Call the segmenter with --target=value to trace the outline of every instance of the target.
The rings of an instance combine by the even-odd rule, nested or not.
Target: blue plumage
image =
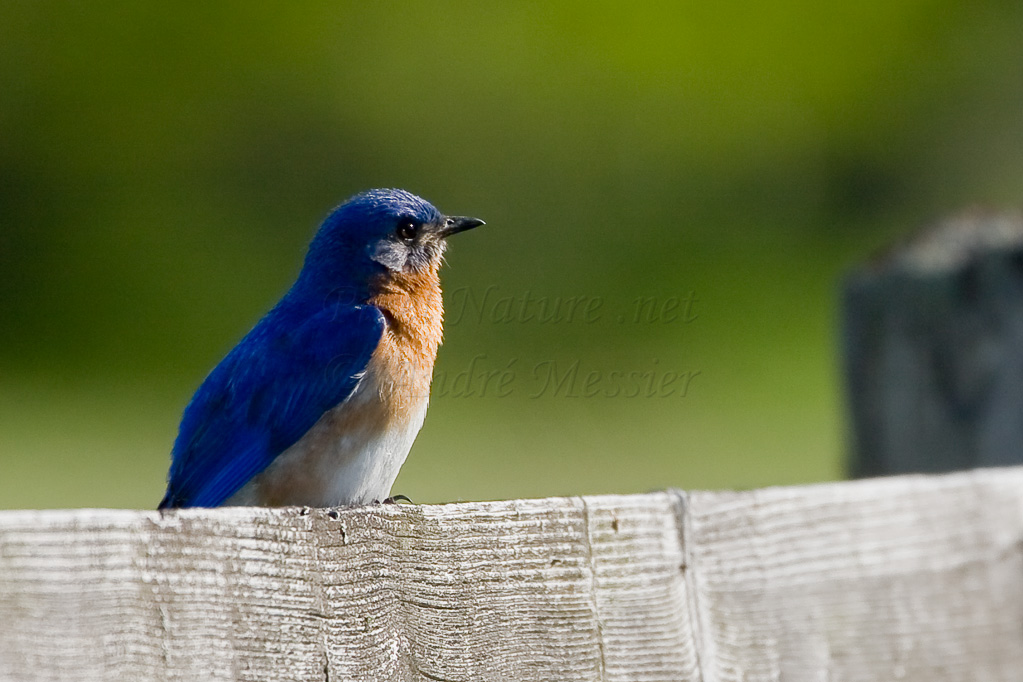
[[[376,307],[336,305],[322,309],[305,320],[282,303],[240,342],[204,381],[186,409],[175,445],[168,492],[160,507],[194,506],[209,507],[220,505],[311,428],[327,410],[350,396],[384,330],[384,318]]]
[[[386,364],[385,349],[419,348],[423,329],[437,329],[435,342],[425,344],[429,372],[439,341],[440,319],[416,319],[430,315],[430,306],[415,305],[422,297],[440,293],[425,290],[435,281],[446,236],[483,223],[475,219],[444,217],[428,202],[401,190],[376,190],[356,196],[329,215],[310,245],[303,269],[293,287],[205,379],[186,408],[173,449],[168,488],[160,507],[217,506],[227,502],[290,448],[293,453],[282,472],[294,479],[301,467],[332,465],[380,478],[360,487],[372,491],[388,488],[401,463],[421,422],[398,413],[405,407],[380,389],[362,390],[366,396],[350,412],[386,415],[356,435],[328,432],[332,438],[302,441],[329,413],[336,424],[374,361],[374,385],[396,385],[408,380],[395,363]],[[354,489],[333,481],[332,488],[311,491],[308,483],[291,494],[274,493],[286,502],[274,502],[257,490],[246,497],[264,504],[293,503],[315,504],[326,499],[332,504],[360,503],[366,499],[333,499],[331,490]],[[387,459],[388,467],[349,466],[364,456]],[[410,438],[384,437],[398,429],[413,430]],[[402,311],[416,309],[413,317]]]

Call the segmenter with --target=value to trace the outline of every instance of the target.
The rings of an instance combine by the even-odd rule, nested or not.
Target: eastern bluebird
[[[477,218],[444,216],[428,202],[403,190],[373,190],[352,197],[327,217],[310,244],[304,265],[294,285],[204,380],[185,410],[173,451],[167,492],[159,508],[230,505],[311,506],[357,505],[385,499],[424,421],[434,361],[441,340],[443,308],[439,276],[446,237],[485,224]]]

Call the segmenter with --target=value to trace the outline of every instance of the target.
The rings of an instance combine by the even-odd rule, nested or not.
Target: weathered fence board
[[[172,513],[101,510],[0,512],[0,679],[9,680],[724,680],[1010,680],[1023,678],[1023,468],[728,493],[672,493],[424,506],[388,506],[346,510],[191,509]]]
[[[699,631],[707,653],[706,680],[1021,680],[1023,671],[1023,468],[937,477],[904,477],[803,488],[779,488],[741,493],[693,493],[686,521],[687,552],[693,559],[694,600],[700,607]]]

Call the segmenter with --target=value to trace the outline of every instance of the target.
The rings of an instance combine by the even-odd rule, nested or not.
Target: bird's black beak
[[[446,217],[437,233],[440,238],[446,238],[454,234],[472,229],[476,227],[484,225],[484,221],[477,218],[467,217]]]

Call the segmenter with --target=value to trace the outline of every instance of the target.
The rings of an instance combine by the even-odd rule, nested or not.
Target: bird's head
[[[446,246],[446,239],[452,235],[485,224],[481,219],[445,216],[424,199],[400,189],[378,189],[364,192],[353,197],[333,211],[323,224],[311,243],[303,271],[303,277],[315,280],[319,285],[345,286],[358,289],[366,286],[376,278],[394,275],[424,273],[437,270]]]

